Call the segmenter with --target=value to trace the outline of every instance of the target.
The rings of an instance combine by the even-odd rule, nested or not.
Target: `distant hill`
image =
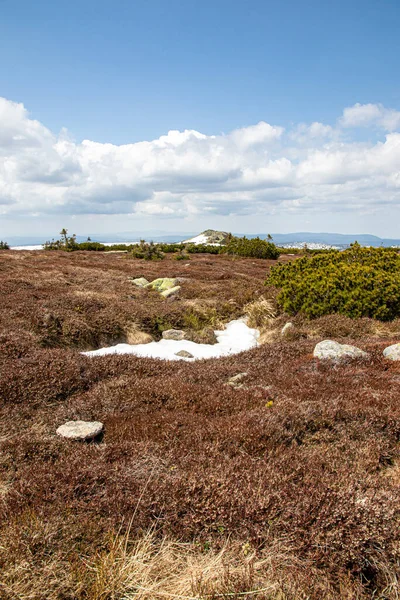
[[[192,243],[197,245],[202,244],[224,244],[229,234],[228,232],[213,230],[209,229],[204,231],[198,235],[192,238],[183,241],[186,243]]]
[[[304,242],[308,243],[312,243],[343,246],[348,245],[356,241],[362,245],[369,246],[394,245],[400,242],[400,240],[386,240],[382,239],[377,236],[368,234],[349,234],[327,233],[294,232],[296,233],[284,234],[271,234],[275,243],[277,244],[300,243]]]

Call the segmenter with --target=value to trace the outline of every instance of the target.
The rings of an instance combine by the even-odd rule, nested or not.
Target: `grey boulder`
[[[59,427],[56,431],[57,435],[70,440],[77,441],[84,441],[93,439],[99,435],[103,431],[104,427],[103,423],[96,421],[89,422],[85,421],[77,420],[67,422]]]
[[[368,357],[368,354],[360,349],[354,346],[343,344],[330,340],[325,340],[320,342],[316,345],[313,353],[314,357],[323,360],[331,360],[336,361]]]
[[[181,350],[175,353],[175,355],[179,357],[188,358],[194,358],[194,356],[189,352],[185,350]]]
[[[393,361],[397,361],[400,360],[400,343],[399,343],[392,345],[384,349],[383,353],[384,357],[389,359]]]
[[[181,341],[186,339],[186,335],[185,331],[181,330],[169,329],[171,330],[167,330],[163,331],[162,335],[163,339],[168,340]]]

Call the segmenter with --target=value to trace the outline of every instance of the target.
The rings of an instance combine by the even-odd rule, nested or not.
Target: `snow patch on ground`
[[[136,345],[122,344],[97,350],[81,353],[90,357],[103,356],[117,354],[132,354],[140,357],[155,358],[166,360],[184,360],[190,362],[201,359],[219,358],[225,356],[236,354],[250,349],[258,345],[259,331],[248,327],[244,319],[231,321],[223,331],[214,331],[218,342],[214,345],[204,344],[200,344],[190,341],[185,340],[179,341],[163,339],[157,342],[152,342],[148,344],[140,344]],[[193,355],[194,358],[180,357],[175,354],[181,350],[185,350]]]

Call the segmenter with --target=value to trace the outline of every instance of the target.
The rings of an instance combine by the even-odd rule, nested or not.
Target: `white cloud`
[[[400,113],[379,105],[357,105],[345,109],[337,127],[317,122],[309,124],[300,123],[289,130],[263,122],[225,134],[209,136],[193,130],[172,131],[155,140],[117,146],[85,140],[81,143],[73,142],[64,130],[57,136],[39,122],[31,119],[23,105],[0,98],[0,214],[21,218],[27,215],[130,215],[134,214],[148,218],[182,218],[206,215],[288,215],[307,211],[376,210],[381,206],[397,206],[400,202],[400,132]],[[380,126],[391,132],[377,141],[367,143],[342,137],[343,127]]]
[[[339,124],[343,127],[367,127],[375,125],[387,131],[391,132],[397,130],[400,126],[400,111],[385,108],[382,104],[362,104],[358,103],[353,106],[345,108]]]
[[[283,127],[274,127],[265,122],[262,121],[255,125],[235,130],[230,134],[230,137],[237,146],[241,148],[248,148],[252,146],[263,144],[267,144],[275,141],[281,137],[284,131]]]

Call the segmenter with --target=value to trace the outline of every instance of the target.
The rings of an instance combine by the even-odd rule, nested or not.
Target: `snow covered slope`
[[[183,243],[192,243],[196,245],[204,244],[211,245],[219,245],[224,244],[229,234],[226,232],[214,230],[209,229],[190,239],[184,241]]]

